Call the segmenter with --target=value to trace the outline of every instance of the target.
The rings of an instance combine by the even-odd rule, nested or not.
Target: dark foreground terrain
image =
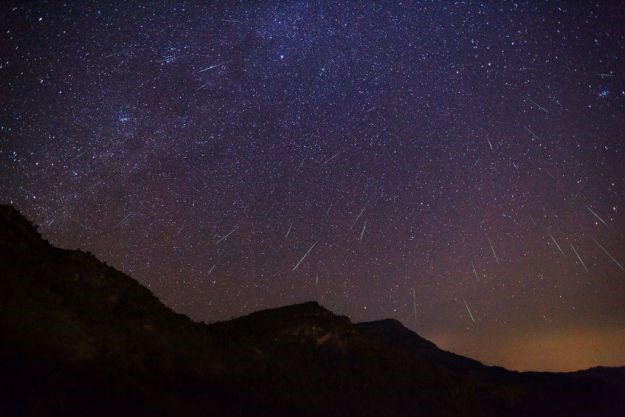
[[[625,416],[625,368],[599,368],[568,374],[511,372],[446,352],[392,320],[354,324],[313,302],[259,312],[227,322],[208,325],[197,323],[171,311],[139,283],[83,252],[57,249],[42,239],[33,226],[12,207],[0,205],[0,416],[351,416]]]

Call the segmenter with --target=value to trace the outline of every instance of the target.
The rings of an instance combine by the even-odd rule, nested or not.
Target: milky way
[[[330,2],[317,3],[223,2],[40,2],[8,1],[0,5],[0,196],[38,223],[44,236],[58,246],[87,250],[146,285],[169,306],[197,320],[216,321],[260,309],[312,299],[356,321],[393,317],[446,349],[517,369],[573,369],[584,366],[625,364],[625,108],[625,7],[621,5],[523,2],[494,4]]]

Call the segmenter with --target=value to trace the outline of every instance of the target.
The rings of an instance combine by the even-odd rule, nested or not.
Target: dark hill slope
[[[10,206],[0,206],[0,416],[117,416],[122,415],[155,416],[511,416],[623,416],[625,391],[619,370],[572,374],[518,373],[485,366],[476,361],[446,352],[392,320],[355,324],[313,302],[257,312],[234,320],[208,325],[196,323],[166,308],[153,294],[131,278],[103,264],[90,254],[54,248],[42,239],[31,224]]]

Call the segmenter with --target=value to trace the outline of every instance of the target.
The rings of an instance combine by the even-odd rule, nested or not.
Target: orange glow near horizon
[[[558,372],[573,371],[600,366],[625,366],[625,328],[590,328],[572,329],[541,331],[534,334],[502,334],[498,336],[490,337],[491,343],[485,344],[477,338],[470,337],[462,339],[456,335],[437,334],[428,336],[440,348],[478,360],[487,365],[501,366],[511,370],[524,371],[554,371]]]

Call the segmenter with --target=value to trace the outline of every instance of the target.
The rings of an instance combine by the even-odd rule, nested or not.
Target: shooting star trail
[[[489,237],[488,238],[489,244],[495,259],[498,265],[499,264],[500,264],[499,260],[492,243]]]
[[[412,288],[413,302],[413,311],[415,323],[415,325],[417,321],[417,317],[416,300],[416,293],[414,287]]]
[[[564,257],[566,257],[566,254],[565,254],[560,246],[556,240],[550,232],[549,235],[549,236],[553,242],[556,246],[563,256]]]
[[[549,111],[545,108],[537,103],[528,96],[527,95],[526,99],[535,106],[539,108],[541,110],[547,114],[549,114]]]
[[[106,59],[117,55],[123,52],[123,50],[120,50],[120,51],[112,53],[109,54],[101,58],[102,59]]]
[[[535,133],[528,127],[525,127],[526,130],[531,134],[534,139],[536,139],[540,140],[540,137]]]
[[[479,280],[477,272],[475,266],[473,262],[471,262],[472,266],[472,270],[474,275],[477,281],[478,280]]]
[[[490,139],[487,138],[487,141],[492,152],[493,149],[493,146],[490,140]]]
[[[362,241],[365,231],[367,224],[367,220],[365,220],[363,226],[359,239],[361,241]]]
[[[547,168],[543,168],[548,175],[553,179],[555,180],[556,179],[555,177]]]
[[[289,227],[284,237],[284,241],[286,241],[291,231],[292,227],[292,223],[290,223]]]
[[[214,69],[224,65],[227,62],[220,62],[222,63],[215,64],[205,68],[198,71],[196,72],[199,73],[200,73]]]
[[[319,241],[317,240],[308,250],[292,269],[292,271],[295,271],[304,260],[314,248],[318,243]]]
[[[340,150],[339,152],[337,152],[323,163],[325,164],[323,165],[327,164],[334,159],[340,154]]]
[[[228,234],[220,238],[216,243],[216,245],[218,245],[225,240],[233,233],[237,230],[238,226],[235,226]]]
[[[475,323],[475,320],[469,307],[466,301],[466,300],[463,299],[463,301],[465,305],[467,311],[469,315],[469,316],[473,323]]]
[[[333,204],[332,201],[327,209],[325,215],[326,213],[326,217],[328,215],[332,207]]]
[[[82,152],[77,155],[68,162],[72,162],[79,158],[87,152],[85,151],[86,152]]]
[[[353,223],[350,227],[350,231],[354,227],[364,212],[368,204],[368,201],[367,201],[358,215]]]
[[[621,270],[625,271],[625,269],[607,250],[607,249],[602,246],[598,241],[591,237],[591,238],[602,250]]]
[[[184,223],[183,223],[178,230],[176,234],[177,237],[181,232],[183,229],[185,225]]]
[[[202,90],[203,89],[211,83],[209,82],[206,83],[197,88],[196,91]]]
[[[587,206],[587,209],[598,219],[605,225],[607,226],[607,223],[594,211],[589,207],[591,206]]]
[[[600,73],[596,74],[596,75],[602,78],[608,77],[612,77],[616,76],[614,74],[604,73]]]
[[[210,269],[208,272],[207,277],[211,275],[212,272],[216,266],[216,264],[214,264]]]
[[[583,267],[588,274],[589,272],[589,271],[582,259],[581,257],[574,246],[572,242],[570,242],[570,245],[573,251]]]
[[[537,224],[535,220],[532,215],[529,215],[530,218],[534,226],[537,226]]]
[[[114,227],[118,227],[120,225],[126,221],[124,220],[126,220],[133,214],[132,212],[130,213],[124,217],[121,221],[117,223]]]
[[[298,166],[296,170],[296,171],[298,174],[300,170],[304,163],[305,159],[303,158]]]

